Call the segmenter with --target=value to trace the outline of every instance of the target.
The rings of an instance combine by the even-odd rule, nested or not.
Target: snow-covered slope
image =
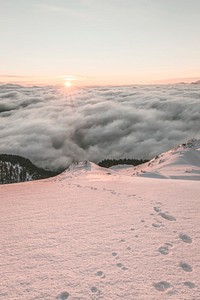
[[[0,300],[34,300],[38,299],[47,300],[101,300],[169,300],[200,300],[200,220],[200,186],[198,181],[146,178],[123,175],[122,171],[116,172],[101,168],[89,162],[85,162],[73,166],[57,177],[31,182],[0,186],[0,217],[1,221],[0,234],[0,267],[1,271],[0,290]],[[166,157],[176,157],[176,151],[186,151],[185,145]],[[194,159],[190,155],[190,163]]]
[[[79,177],[83,177],[88,180],[88,178],[96,178],[100,177],[102,180],[102,175],[108,175],[115,174],[115,172],[113,170],[106,168],[101,167],[97,165],[96,164],[86,160],[86,161],[74,163],[71,165],[66,170],[56,177],[57,182],[58,181],[62,181],[71,178]],[[108,176],[104,177],[107,178],[107,177]],[[53,180],[55,179],[50,179]]]
[[[186,143],[178,146],[175,148],[167,152],[157,156],[149,162],[136,167],[130,168],[127,170],[123,171],[124,174],[140,176],[146,177],[163,178],[181,179],[200,180],[200,140],[192,139]]]
[[[58,178],[61,177],[69,176],[74,175],[78,176],[82,175],[84,176],[90,174],[90,173],[95,174],[110,174],[110,170],[108,168],[104,168],[97,165],[96,164],[86,160],[86,161],[74,163],[67,168],[64,172],[59,175]]]

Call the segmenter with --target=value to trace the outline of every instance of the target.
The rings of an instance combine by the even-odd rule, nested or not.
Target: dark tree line
[[[33,164],[30,160],[20,156],[16,155],[0,154],[0,182],[1,184],[18,182],[22,182],[30,180],[30,178],[33,180],[51,177],[56,175],[59,173],[46,170],[39,168]]]
[[[107,168],[117,165],[124,165],[122,164],[137,166],[137,165],[145,163],[149,161],[150,160],[142,159],[128,159],[124,158],[126,159],[106,159],[98,163],[99,166]]]

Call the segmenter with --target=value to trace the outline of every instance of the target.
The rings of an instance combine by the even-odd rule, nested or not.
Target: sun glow
[[[68,88],[72,87],[72,82],[68,81],[67,80],[64,84],[66,88]]]

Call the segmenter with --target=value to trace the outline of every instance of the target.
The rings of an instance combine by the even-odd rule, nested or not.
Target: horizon
[[[175,78],[159,80],[151,81],[153,82],[139,83],[135,82],[126,84],[92,84],[88,85],[80,84],[76,84],[72,81],[73,82],[69,81],[68,80],[66,85],[66,81],[60,82],[53,82],[53,80],[48,82],[27,81],[19,80],[0,81],[0,85],[8,84],[13,85],[27,86],[31,87],[36,86],[52,86],[60,88],[61,87],[65,87],[68,89],[79,88],[106,87],[115,87],[138,86],[143,86],[147,85],[151,86],[156,85],[167,85],[186,84],[190,84],[195,83],[200,80],[200,77],[191,77],[189,78]],[[5,76],[4,79],[12,77],[12,76]],[[0,76],[1,79],[3,77],[1,76]],[[14,75],[13,78],[16,77]],[[70,83],[69,85],[67,84]]]

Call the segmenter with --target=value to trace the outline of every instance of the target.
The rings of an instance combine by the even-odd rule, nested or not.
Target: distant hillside
[[[200,84],[200,80],[196,81],[191,83],[192,84]]]
[[[0,154],[0,184],[4,184],[21,182],[34,180],[46,178],[54,176],[58,174],[58,173],[50,171],[45,170],[34,165],[30,160],[20,156],[16,155]]]

